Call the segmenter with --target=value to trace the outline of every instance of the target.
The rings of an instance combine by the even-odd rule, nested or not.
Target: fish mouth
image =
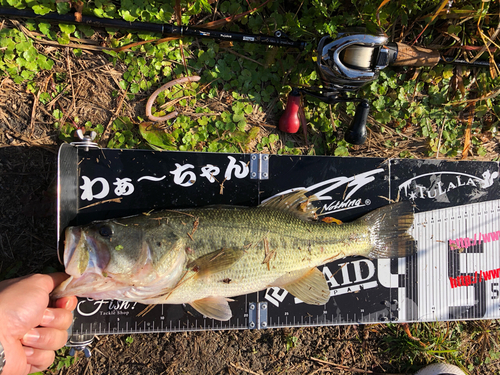
[[[76,248],[80,241],[82,233],[81,229],[77,227],[68,227],[65,231],[65,247],[63,257],[63,263],[67,271],[71,261],[73,259]]]
[[[74,295],[82,297],[90,297],[109,298],[108,294],[115,290],[123,287],[122,283],[105,276],[106,274],[105,269],[109,261],[109,255],[104,244],[102,244],[90,235],[78,227],[68,227],[65,231],[65,238],[64,261],[65,271],[70,277],[62,283],[51,293],[51,297],[55,299]],[[89,285],[93,286],[89,291]]]

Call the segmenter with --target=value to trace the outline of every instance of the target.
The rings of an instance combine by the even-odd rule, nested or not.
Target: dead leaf
[[[382,7],[386,5],[386,4],[390,2],[390,0],[383,0],[381,4],[378,7],[376,13],[376,17],[378,25],[381,26],[380,21],[380,11]]]
[[[326,223],[335,223],[339,225],[343,224],[344,223],[340,220],[330,217],[326,217],[322,218],[322,221]]]
[[[490,70],[490,74],[493,80],[494,79],[498,76],[498,69],[497,64],[495,60],[493,55],[490,55],[489,61],[490,65],[489,70]]]
[[[465,131],[464,141],[464,145],[462,153],[461,160],[462,160],[466,159],[470,150],[471,144],[471,132],[474,115],[475,102],[471,102],[468,106],[468,122],[467,127]]]

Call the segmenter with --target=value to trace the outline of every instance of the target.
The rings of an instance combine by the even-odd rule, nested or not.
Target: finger
[[[61,330],[67,330],[70,326],[73,320],[73,316],[71,312],[67,310],[60,308],[46,308],[41,321],[40,326],[48,328],[55,328]]]
[[[54,362],[55,358],[55,352],[52,350],[48,350],[36,349],[29,347],[23,347],[26,355],[27,364],[31,366],[31,369],[29,369],[29,373],[36,372],[40,372],[45,370]]]
[[[45,328],[36,328],[32,329],[26,333],[22,339],[22,344],[36,349],[53,350],[57,350],[61,348],[66,344],[68,335],[66,330],[61,330],[53,328]]]
[[[18,280],[23,280],[30,279],[29,281],[31,285],[35,285],[45,290],[48,295],[60,284],[70,276],[62,272],[56,272],[58,273],[46,274],[34,274],[19,278]]]
[[[55,272],[57,273],[53,273],[44,275],[42,275],[46,277],[46,279],[44,287],[48,287],[48,293],[52,292],[55,288],[70,276],[63,272]]]
[[[53,307],[58,308],[62,308],[69,311],[73,311],[76,307],[78,303],[78,299],[74,296],[70,296],[72,297],[64,297],[56,300],[52,303]]]

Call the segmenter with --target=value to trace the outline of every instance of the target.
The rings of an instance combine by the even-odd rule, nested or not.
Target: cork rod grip
[[[440,55],[438,51],[433,50],[425,48],[413,46],[409,46],[401,43],[396,43],[398,48],[397,59],[390,65],[397,66],[434,66],[439,63],[440,59]]]

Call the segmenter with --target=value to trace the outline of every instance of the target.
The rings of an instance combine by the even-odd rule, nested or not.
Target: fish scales
[[[416,251],[415,241],[407,232],[413,222],[413,212],[408,202],[384,206],[350,223],[329,223],[318,220],[312,203],[316,198],[299,191],[274,198],[257,207],[220,206],[180,210],[165,210],[146,215],[96,222],[80,227],[71,227],[66,230],[64,261],[67,272],[71,277],[55,290],[54,296],[59,297],[72,294],[95,298],[111,298],[146,303],[188,303],[205,316],[226,321],[232,316],[227,298],[262,290],[271,286],[282,287],[306,303],[325,304],[331,296],[325,276],[315,267],[343,257],[357,255],[376,258],[408,256]]]
[[[187,281],[167,296],[165,302],[177,303],[179,298],[184,298],[187,292],[192,298],[197,299],[208,294],[218,295],[222,294],[228,297],[244,294],[269,286],[285,272],[289,272],[313,267],[335,259],[364,252],[370,247],[368,227],[359,223],[341,225],[318,222],[306,222],[289,212],[279,212],[263,208],[215,209],[188,210],[182,212],[191,216],[186,221],[186,215],[160,213],[161,216],[168,216],[168,229],[158,227],[157,231],[171,230],[184,238],[186,245],[192,252],[188,257],[187,263],[200,257],[220,249],[231,248],[243,249],[244,254],[231,268],[204,277],[201,287],[196,278],[196,271],[192,271],[186,276]],[[195,221],[200,222],[191,239],[186,233],[190,233]],[[273,253],[265,263],[266,254]]]

